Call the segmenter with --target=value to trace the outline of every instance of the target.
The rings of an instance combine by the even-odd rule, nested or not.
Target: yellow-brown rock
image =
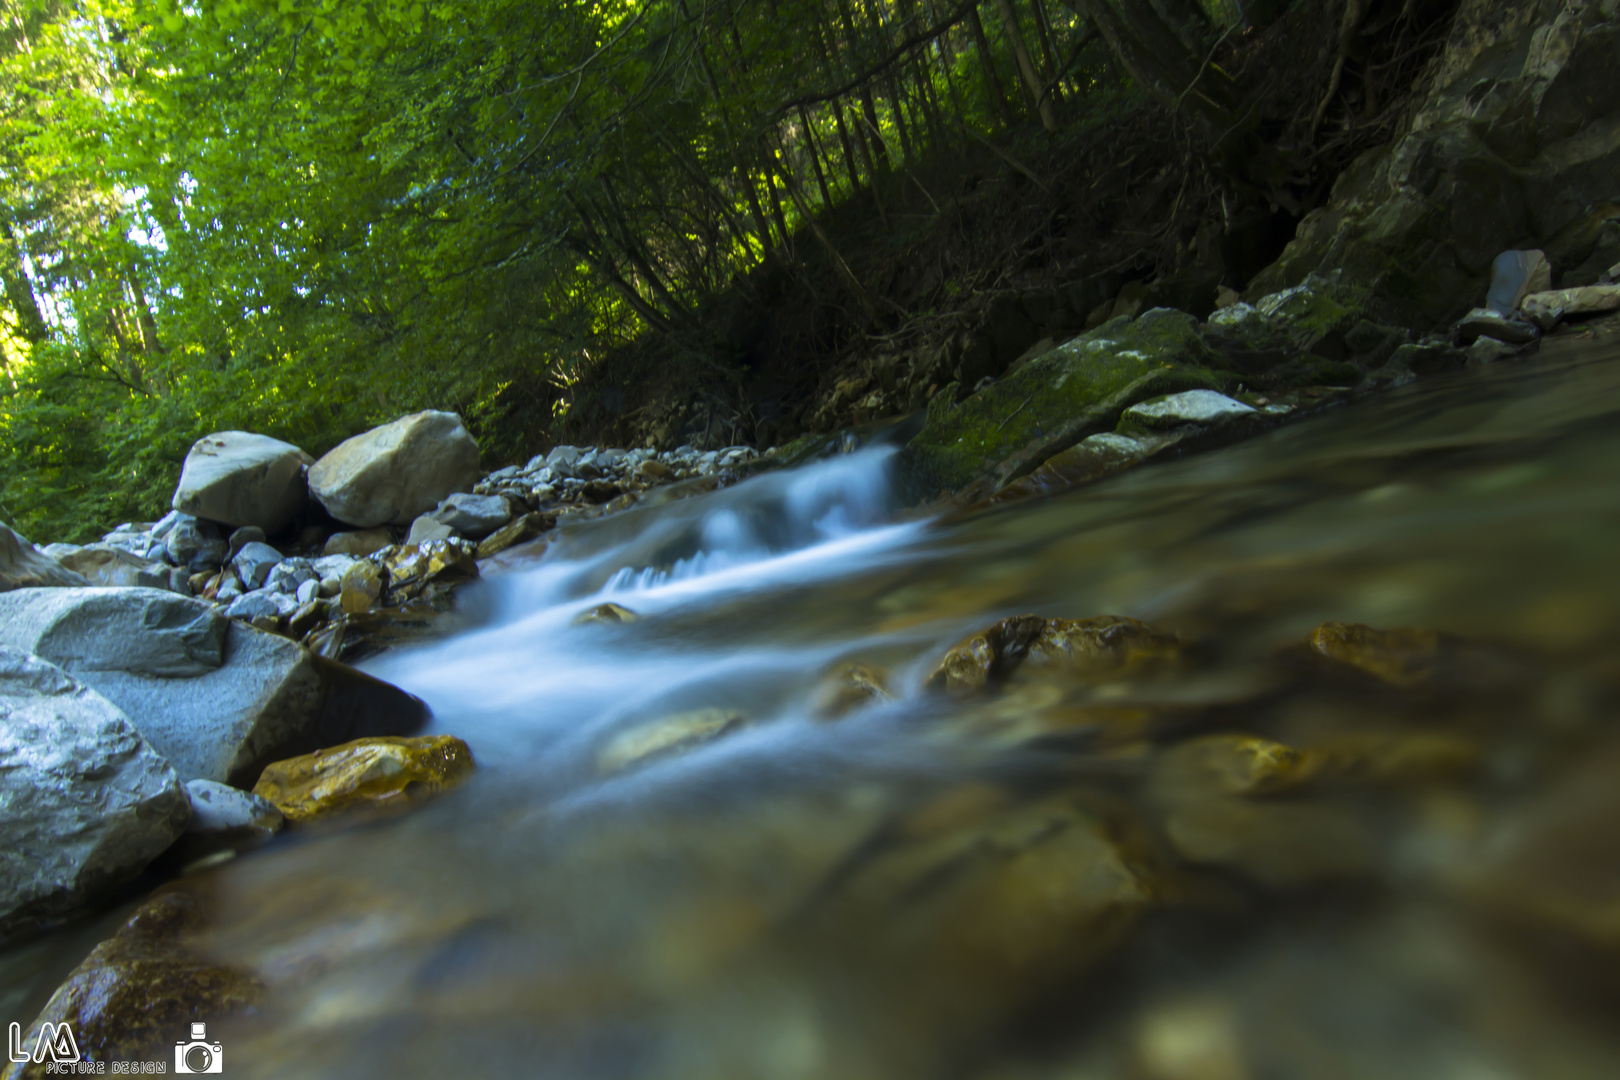
[[[1081,680],[1127,676],[1145,665],[1175,659],[1183,649],[1177,637],[1134,619],[1111,615],[1078,620],[1056,619],[1028,615],[1010,617],[976,633],[949,650],[926,683],[959,698],[1001,684],[1024,666],[1034,673],[1058,674]]]
[[[874,668],[856,662],[837,666],[825,675],[812,695],[811,713],[820,720],[835,720],[862,706],[891,700],[884,673]]]
[[[578,614],[573,621],[575,625],[595,623],[623,624],[637,621],[640,617],[636,612],[615,603],[602,603]]]
[[[384,557],[384,566],[388,574],[390,590],[403,598],[413,595],[429,583],[439,582],[448,584],[479,576],[472,551],[458,542],[446,540],[437,540],[401,547]]]
[[[1415,628],[1380,630],[1360,624],[1328,622],[1317,627],[1310,635],[1309,645],[1319,655],[1360,670],[1386,683],[1403,686],[1420,682],[1432,676],[1440,656],[1441,638],[1435,631]]]
[[[741,727],[747,719],[738,711],[719,708],[704,708],[671,715],[620,733],[610,740],[597,757],[598,768],[604,773],[614,773],[655,758],[670,756],[714,740]]]
[[[515,518],[479,543],[476,553],[477,558],[487,558],[518,544],[526,542],[555,527],[556,514],[531,513]]]
[[[370,610],[379,601],[382,594],[383,583],[380,569],[373,563],[362,560],[351,565],[346,569],[341,579],[340,602],[342,609],[348,614],[360,614]]]
[[[466,743],[448,735],[416,737],[372,737],[275,763],[265,768],[253,791],[273,804],[292,822],[302,821],[349,809],[388,807],[446,789],[463,780],[475,767]]]
[[[1166,751],[1159,764],[1154,781],[1158,791],[1171,798],[1210,794],[1235,795],[1268,795],[1295,789],[1313,777],[1319,768],[1319,758],[1289,746],[1252,735],[1234,734],[1217,734],[1186,741]]]
[[[115,936],[101,943],[68,976],[23,1035],[24,1047],[33,1047],[42,1023],[69,1024],[84,1062],[172,1060],[175,1044],[188,1036],[193,1021],[215,1025],[259,1005],[265,993],[262,983],[250,973],[209,960],[189,949],[188,942],[208,926],[207,904],[196,892],[178,890],[158,895],[141,906]],[[44,1078],[52,1063],[11,1063],[4,1080]],[[211,1026],[210,1039],[218,1032]]]

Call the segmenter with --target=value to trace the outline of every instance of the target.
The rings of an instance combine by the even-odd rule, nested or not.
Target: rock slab
[[[406,524],[435,507],[444,497],[459,491],[469,491],[479,478],[479,447],[455,413],[426,411],[406,416],[345,441],[321,458],[308,472],[311,492],[335,519],[363,530],[387,524]]]
[[[79,605],[65,605],[41,590],[25,590],[0,597],[0,645],[25,648],[36,646],[122,709],[144,738],[173,765],[182,782],[200,778],[249,788],[267,763],[366,736],[410,734],[428,717],[425,704],[397,688],[338,663],[314,655],[287,639],[229,621],[220,640],[216,614],[208,604],[135,588],[67,591]],[[213,641],[221,640],[218,665],[211,667]]]
[[[0,938],[75,914],[138,872],[172,843],[188,823],[189,803],[174,770],[154,750],[114,704],[55,665],[18,650],[0,647]]]
[[[193,444],[184,462],[181,478],[171,500],[173,509],[198,517],[234,526],[257,526],[270,535],[284,529],[303,508],[308,498],[303,470],[310,458],[297,446],[266,436],[236,430],[208,434]]]

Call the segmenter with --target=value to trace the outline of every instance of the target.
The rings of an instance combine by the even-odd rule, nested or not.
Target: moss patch
[[[991,476],[999,484],[1015,479],[1089,434],[1111,428],[1126,407],[1151,397],[1193,388],[1224,389],[1228,378],[1205,366],[1215,357],[1200,335],[1194,317],[1171,309],[1154,309],[1134,321],[1117,318],[1034,359],[1011,376],[956,404],[943,392],[931,401],[924,429],[907,445],[906,455],[915,479],[931,491],[961,488],[978,477]]]

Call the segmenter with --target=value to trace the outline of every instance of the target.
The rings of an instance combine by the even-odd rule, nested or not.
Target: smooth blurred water
[[[488,578],[463,600],[477,628],[372,662],[370,669],[428,700],[438,728],[468,740],[480,769],[466,787],[399,818],[296,833],[198,879],[223,912],[203,946],[267,981],[266,1010],[222,1028],[231,1071],[253,1076],[453,1076],[834,1078],[925,1077],[1163,1080],[1593,1078],[1620,1075],[1612,1017],[1620,998],[1620,652],[1620,349],[1551,345],[1536,359],[1435,380],[1285,427],[1258,439],[1044,500],[945,521],[901,520],[889,491],[890,450],[873,449],[575,528],[534,564]],[[1129,615],[1184,637],[1190,660],[1169,673],[1077,683],[1037,678],[961,702],[922,688],[948,646],[999,617],[1027,612],[1051,616]],[[1421,685],[1397,688],[1313,664],[1301,643],[1324,620],[1445,631],[1461,658]],[[1200,739],[1262,735],[1331,764],[1316,781],[1277,794],[1233,795],[1204,767]],[[889,691],[833,720],[819,711],[830,672],[865,664]],[[641,761],[622,751],[675,716],[697,734]],[[576,622],[605,601],[637,613],[631,623]]]

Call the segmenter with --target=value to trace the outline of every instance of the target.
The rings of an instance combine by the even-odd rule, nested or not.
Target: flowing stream
[[[368,665],[430,703],[436,729],[465,738],[480,765],[472,782],[408,814],[329,830],[303,829],[197,879],[221,904],[208,949],[259,974],[271,990],[263,1013],[219,1028],[229,1073],[268,1077],[457,1076],[1064,1080],[1499,1080],[1620,1076],[1620,726],[1620,350],[1609,342],[1549,345],[1538,358],[1418,384],[1224,449],[980,515],[921,521],[892,505],[892,450],[876,446],[711,493],[577,526],[535,561],[487,578],[462,598],[472,628]],[[948,647],[1002,617],[1027,613],[1053,617],[1132,616],[1183,639],[1176,664],[1112,678],[1017,677],[995,692],[957,698],[924,685]],[[1430,660],[1389,680],[1317,656],[1304,643],[1326,621],[1440,631],[1414,637]],[[1252,748],[1257,737],[1302,751],[1309,765],[1257,771]],[[611,602],[635,617],[581,619]]]

